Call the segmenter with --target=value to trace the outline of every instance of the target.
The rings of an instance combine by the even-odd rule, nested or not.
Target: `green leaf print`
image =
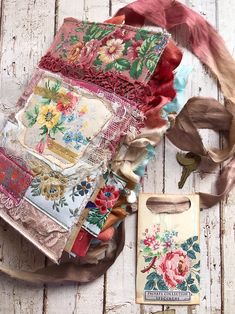
[[[199,262],[192,267],[196,269],[200,268],[200,261],[197,261]]]
[[[27,111],[26,110],[25,115],[28,121],[28,127],[31,127],[36,123],[39,112],[39,110],[38,106],[35,106],[33,110],[34,111],[29,112],[31,111]]]
[[[111,70],[114,66],[114,62],[110,62],[112,63],[107,64],[106,68],[105,66],[105,71],[107,71]]]
[[[98,57],[94,60],[93,65],[97,66],[102,65],[102,62]]]
[[[79,41],[77,36],[75,35],[71,36],[70,37],[70,43],[73,45],[77,43]]]
[[[198,274],[197,273],[196,278],[198,282],[199,284],[200,282],[200,275]]]
[[[188,240],[187,238],[187,243],[190,247],[193,243],[193,239],[191,238],[190,238]]]
[[[123,54],[126,55],[128,50],[128,48],[132,46],[132,41],[127,41],[126,43],[125,41],[124,47]]]
[[[59,132],[63,133],[66,129],[67,128],[63,127],[63,121],[60,121],[62,122],[59,122],[51,129],[50,134],[51,132],[54,136],[57,132]]]
[[[151,273],[146,277],[147,279],[148,280],[154,280],[158,278],[158,276],[156,272],[155,271]]]
[[[157,281],[157,286],[159,290],[168,290],[168,289],[167,285],[166,285],[164,280],[161,278]]]
[[[153,290],[153,289],[155,286],[155,281],[154,280],[150,280],[148,281],[147,281],[145,285],[144,290]]]
[[[194,251],[199,253],[200,251],[200,247],[198,243],[194,243],[193,245],[193,249]]]
[[[69,209],[71,216],[70,214],[71,219],[73,217],[77,217],[77,216],[79,212],[79,208],[77,208],[73,211],[72,209]]]
[[[130,67],[130,62],[127,60],[123,58],[119,58],[121,59],[118,59],[115,61],[114,66],[117,71],[121,71],[128,70]]]
[[[158,60],[159,56],[158,58],[158,55],[154,54],[151,54],[151,55],[147,57],[145,64],[150,73],[153,73],[156,67]]]
[[[44,126],[40,127],[40,131],[41,130],[43,131],[39,134],[42,135],[49,133],[48,132],[48,127],[47,129],[46,125],[42,125]]]
[[[189,250],[188,249],[188,247],[187,243],[183,243],[182,245],[181,243],[181,248],[185,251]]]
[[[145,40],[148,34],[148,31],[143,29],[141,29],[136,33],[135,38],[137,40]]]
[[[143,60],[139,59],[136,59],[133,63],[130,70],[130,74],[132,78],[137,79],[138,79],[142,72],[144,63],[143,64]]]
[[[187,282],[187,284],[193,284],[194,282],[194,278],[193,280],[191,273],[186,280]]]
[[[196,293],[200,292],[199,291],[199,290],[195,284],[193,284],[189,286],[190,291],[195,294]]]
[[[158,38],[157,39],[156,35],[151,35],[150,37],[145,40],[144,41],[141,46],[139,52],[139,56],[143,58],[147,56],[146,55],[153,51],[156,45]]]
[[[95,225],[99,228],[102,229],[103,226],[108,216],[107,217],[107,213],[106,215],[102,214],[99,213],[99,209],[98,208],[96,209],[92,209],[89,214],[87,218],[87,222],[89,222],[91,224]]]
[[[101,40],[102,39],[109,34],[114,30],[114,27],[112,26],[110,26],[106,29],[101,28],[100,26],[94,23],[88,29],[86,33],[83,38],[84,41],[87,42],[93,39]]]
[[[177,289],[178,289],[182,291],[187,291],[187,285],[185,281],[177,285]]]
[[[189,250],[188,252],[187,250],[187,254],[190,259],[196,259],[196,256],[194,251],[193,250]]]

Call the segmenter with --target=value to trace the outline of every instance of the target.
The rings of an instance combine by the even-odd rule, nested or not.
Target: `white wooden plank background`
[[[125,4],[132,1],[126,0],[0,0],[0,100],[11,105],[15,103],[32,73],[34,67],[51,42],[56,31],[61,24],[64,17],[69,16],[96,21],[101,21],[107,18]],[[123,314],[131,313],[142,314],[153,313],[169,308],[165,306],[141,306],[135,304],[135,280],[136,218],[134,215],[126,219],[126,244],[123,252],[111,269],[105,275],[89,285],[81,286],[75,284],[55,286],[36,286],[23,284],[0,274],[0,313],[33,314],[102,314],[106,313]],[[235,261],[234,257],[235,247],[235,196],[233,192],[225,202],[201,213],[201,246],[202,250],[201,289],[201,305],[196,307],[169,307],[176,310],[176,314],[233,314],[235,306]],[[182,192],[177,189],[177,183],[182,172],[175,159],[176,150],[166,139],[157,148],[156,158],[149,165],[145,180],[144,186],[145,192],[186,193],[196,191],[212,191],[214,182],[217,172],[209,173],[195,173],[187,182]],[[28,269],[34,269],[41,266],[45,263],[45,257],[35,249],[6,224],[0,220],[0,262],[13,267]],[[181,0],[200,13],[212,24],[217,28],[224,38],[230,50],[234,54],[235,21],[234,16],[235,4],[234,0]],[[194,95],[202,95],[221,98],[217,86],[208,73],[189,52],[185,52],[184,61],[194,67],[186,92],[188,98]],[[202,135],[206,146],[219,146],[219,137],[208,131],[203,131]]]

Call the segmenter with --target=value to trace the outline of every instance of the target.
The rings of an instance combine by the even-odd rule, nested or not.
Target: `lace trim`
[[[150,87],[139,82],[132,83],[126,80],[126,78],[118,73],[114,74],[114,73],[99,71],[90,68],[88,69],[84,69],[77,65],[72,65],[62,59],[53,57],[51,53],[49,52],[42,58],[39,64],[39,67],[53,72],[55,73],[59,72],[64,76],[78,80],[82,80],[86,82],[95,84],[103,88],[110,93],[114,93],[129,100],[133,101],[139,105],[140,109],[142,105],[147,104],[146,96],[151,95]]]

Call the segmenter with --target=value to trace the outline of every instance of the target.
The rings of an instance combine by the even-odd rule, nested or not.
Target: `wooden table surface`
[[[183,307],[145,306],[135,304],[136,223],[135,214],[126,219],[126,229],[127,235],[124,251],[107,274],[91,284],[79,287],[78,284],[34,286],[11,280],[4,275],[0,275],[0,313],[7,314],[65,314],[98,314],[107,313],[126,314],[133,313],[137,314],[152,313],[168,309],[175,309],[176,314],[217,314],[221,313],[233,314],[235,306],[235,196],[233,192],[223,204],[201,212],[201,306]],[[0,10],[1,18],[0,31],[1,35],[0,46],[0,88],[1,102],[14,104],[24,88],[32,73],[33,69],[52,41],[55,33],[65,17],[71,16],[81,19],[88,19],[92,21],[103,21],[129,0],[0,0]],[[149,166],[145,179],[144,188],[146,192],[171,193],[190,193],[200,191],[213,191],[213,184],[218,170],[210,173],[206,168],[203,174],[196,173],[190,177],[180,192],[177,187],[177,183],[180,177],[181,170],[175,159],[176,150],[166,139],[157,148],[156,156]],[[0,227],[0,262],[11,267],[20,268],[31,270],[44,265],[45,257],[1,220]],[[235,33],[235,0],[185,0],[184,2],[205,17],[210,23],[216,27],[224,38],[231,52],[234,53]],[[217,86],[208,72],[191,53],[185,52],[184,62],[194,67],[188,84],[186,94],[187,98],[198,95],[209,96],[222,99]],[[202,135],[206,146],[217,146],[221,144],[219,137],[210,131],[203,131]]]

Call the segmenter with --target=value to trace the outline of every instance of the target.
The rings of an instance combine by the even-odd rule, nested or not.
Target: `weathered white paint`
[[[54,32],[62,23],[64,17],[69,16],[97,21],[102,21],[109,17],[110,12],[115,13],[120,7],[132,1],[128,0],[69,0],[2,0],[2,9],[0,53],[0,90],[1,100],[13,105],[22,91],[41,55],[45,52],[53,38]],[[108,273],[90,285],[80,286],[75,284],[43,287],[30,286],[7,278],[0,274],[0,313],[67,314],[77,313],[82,314],[96,314],[109,313],[124,314],[128,313],[139,314],[154,313],[168,307],[154,306],[140,306],[135,304],[136,217],[134,215],[126,219],[126,244],[123,252]],[[211,209],[201,212],[201,248],[202,252],[201,263],[201,305],[196,307],[169,307],[176,310],[176,314],[221,314],[224,306],[223,314],[230,314],[234,312],[235,300],[234,296],[235,286],[235,266],[234,261],[235,239],[234,234],[235,216],[234,195],[231,195],[221,209],[218,205]],[[176,150],[166,139],[157,148],[156,156],[149,166],[145,177],[144,188],[145,192],[186,193],[202,190],[211,192],[216,175],[215,171],[201,178],[198,172],[189,178],[183,190],[179,191],[177,186],[181,173],[181,169],[175,159]],[[30,269],[37,268],[44,264],[46,258],[2,221],[0,227],[0,260],[9,266]],[[234,52],[234,41],[235,21],[233,17],[235,5],[233,0],[224,1],[220,0],[194,0],[188,1],[183,1],[199,12],[214,25],[218,27],[220,32],[229,46],[231,52]],[[187,89],[186,98],[197,95],[217,97],[217,86],[196,58],[186,51],[184,59],[186,63],[194,67]],[[207,131],[203,131],[202,135],[206,146],[219,146],[218,137]]]
[[[1,34],[0,74],[0,89],[1,101],[14,106],[34,68],[42,54],[53,39],[54,17],[54,0],[21,1],[3,0],[2,5]],[[0,313],[41,313],[43,306],[43,287],[30,286],[8,279],[0,274]],[[1,260],[10,267],[17,268],[21,268],[30,270],[40,267],[44,265],[45,257],[11,228],[2,222],[0,226],[0,250]]]
[[[201,296],[201,302],[200,306],[184,308],[175,308],[180,314],[193,313],[208,313],[212,314],[221,312],[221,300],[220,296],[221,292],[220,271],[220,240],[219,236],[220,230],[220,211],[219,204],[213,208],[201,212],[201,239],[200,243],[201,247],[201,288],[200,292]],[[193,67],[193,69],[187,90],[187,99],[193,95],[208,96],[217,98],[217,86],[205,69],[195,57],[187,51],[185,51],[185,62]],[[170,143],[166,144],[166,192],[173,191],[177,193],[181,192],[177,188],[177,181],[180,177],[179,169],[174,159],[174,149]],[[211,175],[207,175],[204,179],[200,178],[199,174],[195,174],[188,179],[182,192],[205,191],[210,192],[211,186],[215,180],[215,176]],[[213,25],[216,26],[216,5],[215,1],[196,1],[184,2],[197,11]],[[204,139],[204,144],[208,147],[219,146],[218,137],[209,131],[204,131],[200,133]],[[174,169],[174,179],[172,179],[172,169]],[[176,181],[171,181],[176,179]]]
[[[235,304],[234,292],[235,290],[235,261],[234,257],[235,247],[235,191],[233,190],[230,194],[226,202],[222,205],[221,220],[222,253],[223,263],[223,287],[222,292],[224,308],[224,314],[229,313],[229,314],[234,312]],[[234,33],[235,35],[235,20],[233,17],[231,10],[234,5],[234,1],[230,0],[226,1],[226,5],[223,1],[219,0],[217,6],[218,4],[218,29],[227,44],[230,51],[235,58]]]

